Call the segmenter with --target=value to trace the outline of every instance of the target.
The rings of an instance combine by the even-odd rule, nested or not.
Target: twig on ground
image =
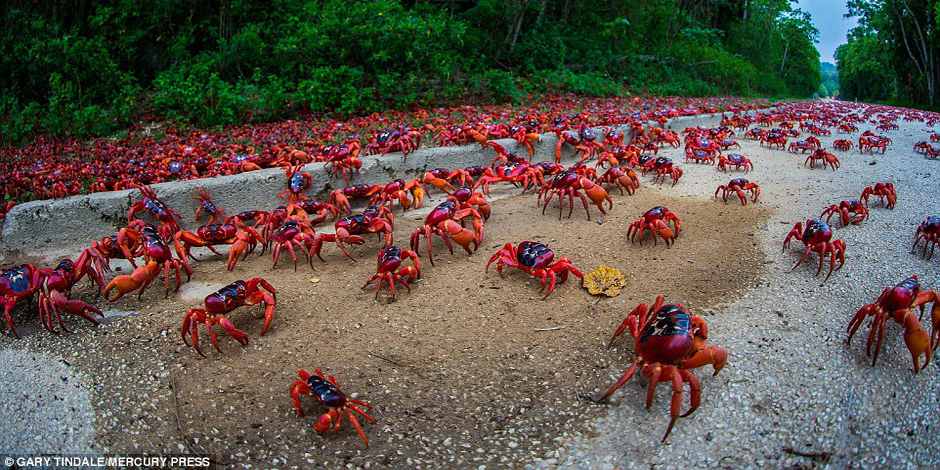
[[[563,326],[561,326],[546,328],[537,328],[533,330],[537,332],[542,331],[550,331],[559,330],[567,328],[567,325]]]
[[[381,355],[375,353],[367,350],[367,354],[374,357],[378,358],[393,364],[402,367],[411,367],[410,365],[402,363]]]
[[[806,452],[797,450],[790,446],[783,446],[782,448],[783,452],[794,455],[810,458],[814,460],[824,461],[828,461],[831,457],[833,453],[826,451],[818,451]]]

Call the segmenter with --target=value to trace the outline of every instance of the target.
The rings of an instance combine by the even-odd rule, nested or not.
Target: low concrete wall
[[[8,265],[26,260],[50,263],[62,257],[73,257],[93,241],[113,234],[127,223],[126,215],[131,205],[141,197],[137,189],[76,196],[54,200],[33,201],[15,206],[7,215],[0,239],[0,264]],[[192,216],[199,203],[193,199],[196,187],[204,187],[209,191],[215,203],[229,214],[255,209],[269,210],[285,202],[277,196],[285,189],[285,173],[283,169],[275,168],[204,179],[156,184],[152,186],[160,198],[182,215],[181,225],[189,230],[196,227]],[[400,153],[363,158],[363,167],[351,184],[385,184],[395,178],[413,179],[422,177],[425,172],[438,167],[453,168],[490,164],[496,153],[491,149],[483,150],[476,144],[456,147],[438,147],[416,150],[404,161]],[[304,193],[311,197],[326,198],[330,191],[346,186],[341,178],[331,180],[323,163],[311,163],[302,169],[313,178],[311,188]],[[677,118],[670,120],[666,127],[677,130],[693,126],[717,126],[721,114]],[[553,161],[557,137],[551,133],[541,135],[541,141],[536,144],[532,161]],[[508,149],[523,153],[526,149],[517,146],[511,138],[496,141]],[[623,126],[618,129],[632,137],[629,127]],[[566,146],[564,154],[572,154],[571,147]]]

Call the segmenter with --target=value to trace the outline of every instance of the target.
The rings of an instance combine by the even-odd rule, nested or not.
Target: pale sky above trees
[[[842,17],[847,12],[845,0],[799,0],[798,7],[810,13],[813,21],[820,32],[819,42],[817,46],[821,57],[821,61],[834,63],[833,55],[838,46],[846,42],[846,34],[848,30],[856,26],[858,22],[853,18],[846,18]]]

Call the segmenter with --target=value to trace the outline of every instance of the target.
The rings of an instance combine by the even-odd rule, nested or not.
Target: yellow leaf
[[[584,287],[588,289],[590,294],[595,295],[603,294],[612,297],[619,295],[621,291],[626,285],[626,278],[624,273],[617,269],[601,264],[594,271],[589,273],[584,276]]]

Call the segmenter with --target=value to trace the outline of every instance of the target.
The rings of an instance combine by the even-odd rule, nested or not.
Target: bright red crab
[[[199,348],[199,325],[204,324],[215,348],[221,353],[214,327],[218,323],[230,336],[243,345],[247,345],[249,341],[247,334],[238,329],[234,325],[225,315],[241,306],[251,306],[263,302],[265,306],[265,320],[260,335],[264,335],[273,319],[276,302],[276,289],[263,278],[256,277],[248,281],[240,280],[228,285],[209,295],[204,299],[205,309],[191,309],[185,315],[181,329],[181,335],[184,342],[188,345],[187,334],[191,335],[193,348],[201,355],[205,356]]]
[[[740,154],[732,153],[725,156],[719,156],[717,170],[727,172],[729,167],[733,166],[735,170],[743,168],[746,174],[749,170],[753,170],[753,163],[747,158]]]
[[[651,309],[644,303],[634,308],[617,329],[610,341],[608,347],[612,346],[617,337],[628,329],[635,342],[635,360],[621,377],[602,395],[592,400],[605,403],[612,394],[629,380],[638,370],[650,380],[647,389],[647,409],[651,406],[657,386],[661,383],[671,383],[673,390],[670,412],[671,421],[662,439],[663,443],[671,432],[678,418],[690,416],[699,406],[701,401],[701,383],[690,370],[712,364],[715,376],[727,364],[728,352],[719,346],[705,346],[708,335],[707,325],[701,317],[689,315],[681,304],[664,304],[664,297],[659,295]],[[690,389],[690,409],[680,416],[684,384],[688,382]]]
[[[663,206],[657,206],[644,213],[638,220],[634,222],[628,227],[627,235],[631,240],[631,244],[638,235],[641,246],[645,230],[650,231],[653,237],[655,246],[657,239],[657,235],[663,239],[668,246],[675,241],[681,230],[681,224],[678,216]],[[671,221],[674,226],[671,230],[668,224]]]
[[[296,204],[297,207],[307,214],[309,222],[314,225],[324,222],[329,218],[333,221],[339,215],[340,211],[338,207],[318,199],[307,199]]]
[[[897,195],[892,182],[878,182],[870,186],[865,188],[860,196],[860,200],[864,200],[866,207],[869,205],[869,198],[872,194],[879,197],[883,206],[889,209],[893,209],[896,205]]]
[[[608,208],[612,208],[612,200],[609,195],[602,187],[585,177],[572,170],[568,170],[557,174],[551,182],[543,185],[538,194],[537,202],[541,203],[541,198],[545,194],[545,201],[543,207],[543,215],[553,196],[557,194],[559,201],[559,219],[561,219],[563,210],[565,195],[569,199],[569,219],[573,211],[574,196],[580,198],[586,211],[588,220],[591,219],[589,207],[584,196],[586,194],[600,211],[605,214],[604,201],[608,203]]]
[[[656,171],[656,176],[653,181],[663,183],[668,175],[671,178],[674,186],[682,176],[683,172],[681,168],[677,166],[674,166],[672,159],[667,157],[657,157],[659,158],[649,160],[644,166],[642,173],[644,175],[650,171]]]
[[[834,270],[836,261],[840,263],[837,269],[841,268],[844,263],[844,256],[847,244],[841,239],[831,240],[832,232],[828,224],[818,219],[806,220],[806,228],[804,229],[802,223],[798,222],[785,238],[783,245],[783,251],[788,247],[791,237],[803,242],[806,247],[805,252],[799,260],[790,270],[791,271],[801,264],[813,251],[820,254],[820,263],[816,275],[820,273],[828,254],[830,258],[830,269],[823,282],[829,278]]]
[[[469,186],[462,186],[457,188],[448,196],[447,200],[455,202],[459,205],[460,210],[471,208],[476,209],[482,217],[484,221],[489,219],[491,212],[491,207],[482,193],[476,192]],[[481,227],[481,237],[482,235],[482,225]]]
[[[845,226],[850,224],[858,224],[862,222],[868,217],[869,213],[864,204],[858,200],[845,200],[837,204],[831,205],[822,212],[820,217],[826,217],[827,224],[833,215],[839,214],[840,218],[841,226]]]
[[[276,267],[281,251],[286,248],[292,259],[295,271],[297,268],[297,259],[294,247],[299,248],[305,255],[309,264],[313,267],[310,255],[310,250],[316,240],[316,234],[313,228],[305,218],[300,219],[295,218],[287,220],[274,231],[273,230],[271,239],[272,247],[273,267]]]
[[[917,244],[923,239],[924,245],[922,255],[928,259],[932,257],[934,249],[940,242],[940,216],[932,215],[927,217],[918,227],[915,236],[915,240],[912,249],[912,253],[916,250]],[[929,257],[927,252],[929,247]]]
[[[410,283],[414,282],[421,277],[420,264],[417,254],[411,250],[403,250],[393,245],[385,248],[379,252],[377,260],[378,265],[377,272],[361,287],[364,289],[377,280],[376,299],[382,287],[383,282],[387,282],[389,286],[392,299],[395,300],[395,290],[394,283],[399,282],[410,292]],[[401,267],[402,263],[407,259],[411,259],[413,265],[409,266]]]
[[[366,155],[380,154],[384,155],[390,152],[402,152],[405,160],[407,159],[407,155],[417,149],[420,145],[422,137],[421,132],[416,129],[412,129],[405,127],[398,127],[398,128],[377,133],[372,136],[370,142],[365,148]]]
[[[213,247],[217,245],[231,245],[227,263],[227,269],[232,272],[241,256],[242,260],[257,247],[258,242],[262,244],[262,255],[266,246],[264,238],[253,228],[246,225],[242,230],[231,224],[209,224],[198,228],[196,232],[186,231],[178,231],[174,237],[174,244],[178,257],[184,261],[188,258],[196,259],[191,256],[190,251],[192,247],[206,247],[215,254],[221,254]]]
[[[842,139],[838,139],[833,142],[833,147],[837,150],[843,151],[847,151],[851,149],[853,145],[852,141]]]
[[[627,194],[632,195],[639,187],[639,178],[632,169],[619,166],[613,166],[597,179],[598,184],[602,184],[607,186],[608,192],[612,184],[621,192],[621,196],[626,189]]]
[[[303,163],[299,163],[295,166],[286,165],[284,168],[286,175],[286,190],[278,196],[281,198],[287,197],[290,204],[294,204],[302,200],[307,199],[307,197],[302,195],[302,192],[310,187],[312,183],[312,179],[310,175],[301,171],[304,165]]]
[[[151,187],[142,185],[136,186],[143,196],[142,200],[132,205],[127,215],[128,223],[135,222],[137,213],[145,211],[149,213],[160,223],[159,231],[163,238],[168,240],[172,238],[175,233],[180,230],[179,220],[181,217],[179,213],[169,207],[159,199]]]
[[[335,234],[321,234],[317,236],[310,251],[323,261],[320,252],[323,242],[335,242],[346,257],[355,261],[345,244],[363,244],[364,240],[361,235],[372,233],[385,235],[385,246],[390,246],[392,242],[392,232],[394,225],[391,209],[383,206],[379,207],[374,205],[368,207],[360,214],[348,216],[335,222]]]
[[[192,271],[184,260],[173,258],[172,251],[159,231],[154,226],[136,221],[127,228],[121,230],[117,237],[117,244],[121,248],[126,259],[130,260],[136,269],[129,275],[118,275],[105,286],[104,295],[107,297],[112,289],[116,289],[115,295],[107,299],[112,302],[126,294],[140,288],[139,299],[148,285],[163,271],[167,297],[170,289],[170,278],[171,268],[176,274],[176,288],[177,292],[182,283],[181,274],[181,269],[187,273],[187,282],[192,275]],[[133,259],[138,256],[143,256],[145,265],[137,266]],[[136,252],[131,251],[132,247],[137,248]]]
[[[478,248],[483,234],[483,220],[479,212],[471,207],[458,209],[456,201],[448,199],[440,204],[428,214],[422,226],[415,229],[410,237],[410,247],[415,252],[420,252],[420,239],[422,235],[426,237],[428,257],[434,266],[431,235],[436,235],[442,238],[452,255],[453,252],[452,240],[462,247],[470,254]],[[473,231],[464,227],[464,221],[469,218],[472,222]],[[473,249],[469,248],[473,243]]]
[[[819,148],[814,151],[813,154],[809,155],[805,161],[804,166],[808,163],[811,169],[813,169],[817,161],[822,160],[824,169],[827,163],[831,168],[834,171],[840,167],[840,161],[835,155],[829,152],[824,148]]]
[[[399,178],[394,180],[383,187],[372,198],[369,202],[369,205],[384,206],[388,204],[392,207],[396,198],[404,211],[412,207],[416,209],[422,207],[425,193],[421,185],[421,180],[416,179],[408,181]],[[412,196],[409,200],[409,192]]]
[[[69,259],[63,259],[53,270],[43,273],[42,287],[39,296],[39,308],[41,321],[49,332],[58,333],[53,323],[53,316],[61,329],[66,332],[70,331],[62,320],[61,312],[79,316],[98,326],[99,322],[92,314],[103,317],[103,312],[98,308],[77,299],[69,299],[72,287],[76,284],[87,274],[92,281],[99,287],[99,293],[104,284],[99,272],[86,262],[82,262],[82,257],[80,255],[78,264]]]
[[[209,224],[218,224],[226,218],[225,211],[218,207],[212,202],[211,197],[207,190],[198,186],[196,189],[197,195],[192,198],[200,203],[195,212],[194,219],[198,222],[200,216],[204,211],[209,217]]]
[[[292,383],[289,390],[293,405],[299,416],[305,416],[300,399],[300,395],[311,395],[322,405],[330,410],[320,416],[314,428],[318,432],[325,432],[332,427],[335,433],[339,431],[343,413],[345,414],[367,447],[369,443],[358,421],[352,412],[356,412],[373,424],[377,422],[358,406],[371,410],[372,406],[368,403],[354,399],[345,394],[336,379],[331,375],[327,379],[320,370],[316,369],[316,375],[312,376],[302,369],[298,371],[300,379]]]
[[[26,264],[0,271],[0,301],[3,305],[6,321],[10,331],[15,337],[19,338],[11,314],[12,310],[20,300],[29,299],[41,288],[45,274],[33,264]]]
[[[742,205],[747,205],[747,198],[745,191],[750,192],[752,198],[752,202],[756,202],[760,193],[760,187],[755,183],[750,182],[746,179],[742,178],[737,178],[732,180],[726,185],[719,185],[715,192],[715,197],[717,197],[719,191],[722,191],[722,198],[724,202],[727,202],[729,193],[736,193],[740,200]]]
[[[875,303],[866,305],[859,310],[850,321],[847,330],[849,334],[847,344],[868,316],[874,317],[867,343],[867,355],[871,357],[873,342],[875,346],[872,366],[874,366],[879,355],[887,320],[892,319],[904,329],[904,340],[913,360],[915,373],[929,364],[932,355],[931,351],[937,347],[940,333],[940,296],[936,291],[930,290],[922,291],[916,275],[904,280],[893,287],[885,288]],[[932,336],[927,334],[912,311],[919,306],[922,318],[925,305],[933,301],[931,312],[932,324]],[[922,354],[926,356],[924,364],[920,364],[919,359]]]
[[[345,182],[348,185],[349,180],[354,173],[358,173],[363,164],[358,157],[361,150],[361,144],[357,136],[348,136],[344,143],[330,146],[327,150],[327,158],[326,163],[331,166],[328,171],[331,178],[335,178],[337,174],[342,174]]]
[[[359,184],[357,185],[347,186],[341,189],[337,189],[331,192],[329,198],[328,202],[337,207],[344,213],[351,213],[351,207],[348,199],[360,199],[370,197],[383,190],[382,186],[374,184]]]
[[[572,263],[569,258],[563,257],[553,264],[554,252],[545,244],[532,241],[523,241],[515,247],[509,242],[504,247],[491,257],[487,265],[486,271],[493,262],[497,260],[497,270],[501,278],[503,265],[517,268],[526,273],[541,280],[541,286],[540,293],[548,285],[548,291],[541,300],[545,300],[554,290],[556,283],[563,283],[567,280],[569,273],[581,279],[581,283],[583,287],[583,275]]]

